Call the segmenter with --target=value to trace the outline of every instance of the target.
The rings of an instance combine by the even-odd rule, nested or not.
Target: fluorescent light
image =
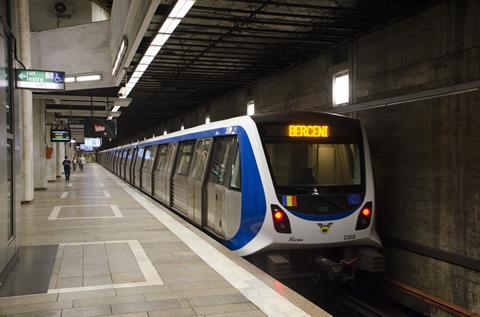
[[[71,139],[70,143],[76,143],[76,140],[72,139]]]
[[[140,61],[139,63],[141,64],[145,64],[148,65],[152,62],[155,57],[156,56],[150,56],[144,55]]]
[[[205,122],[205,124],[209,124],[210,122],[210,115],[206,115]]]
[[[142,64],[138,64],[135,70],[136,71],[140,71],[144,72],[148,67],[148,65]]]
[[[144,54],[144,56],[151,56],[155,57],[157,55],[161,48],[161,46],[150,45],[149,47]]]
[[[167,134],[167,130],[164,130],[163,135],[166,135]]]
[[[119,90],[120,98],[125,99],[149,65],[160,51],[162,47],[166,42],[185,16],[195,3],[197,0],[177,0],[172,10],[161,26],[156,35],[137,66],[128,83],[128,87],[124,87]]]
[[[349,74],[347,73],[342,73],[344,74],[339,74],[334,76],[333,83],[333,101],[334,105],[338,105],[348,103],[349,101]]]
[[[136,83],[131,82],[129,81],[126,85],[127,88],[132,89],[133,89]]]
[[[155,37],[151,44],[149,45],[160,46],[160,47],[162,46],[166,43],[170,36],[170,34],[168,34],[158,33]]]
[[[185,16],[194,4],[196,0],[178,0],[174,7],[169,15],[169,17],[176,18],[181,18],[185,17]]]
[[[140,78],[138,77],[132,77],[129,79],[129,83],[137,84],[136,83],[138,82]]]
[[[113,116],[108,116],[108,120],[112,120],[113,118]]]
[[[117,112],[120,108],[120,106],[115,106],[111,111],[113,112]]]
[[[75,82],[75,77],[71,76],[73,77],[65,77],[64,81],[66,82],[64,83],[70,83]]]
[[[99,74],[95,74],[91,75],[84,75],[76,76],[76,81],[79,82],[93,81],[97,81],[102,79],[102,76]]]
[[[112,75],[116,75],[115,74],[117,71],[121,61],[124,55],[126,48],[126,40],[127,39],[123,38],[121,44],[121,45],[117,53],[117,54],[112,71]]]
[[[143,75],[144,71],[134,71],[134,72],[131,76],[131,78],[139,78]]]
[[[181,19],[173,18],[167,18],[163,24],[158,32],[159,33],[165,33],[170,34],[174,31],[181,21]]]
[[[249,115],[250,116],[255,114],[255,108],[254,101],[252,100],[247,103],[247,115]]]

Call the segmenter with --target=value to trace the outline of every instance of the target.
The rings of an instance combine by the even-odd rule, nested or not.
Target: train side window
[[[198,180],[202,180],[208,161],[208,156],[212,142],[212,140],[210,139],[205,139],[202,151],[199,154],[199,158],[198,168],[196,176],[197,181]]]
[[[186,142],[180,144],[177,165],[175,171],[176,174],[180,175],[187,176],[190,168],[190,165],[193,152],[194,142]]]
[[[241,175],[240,156],[239,147],[238,147],[236,152],[235,159],[234,163],[232,167],[232,175],[230,183],[230,187],[237,190],[241,190]]]
[[[227,137],[220,137],[215,139],[213,150],[213,154],[209,171],[209,182],[225,185],[228,184],[226,178],[227,174],[229,156],[231,156],[231,149],[234,144],[236,137],[231,136]]]
[[[201,164],[200,159],[201,161],[201,154],[203,150],[204,144],[204,140],[197,140],[197,143],[195,147],[195,150],[193,158],[193,164],[191,169],[190,178],[196,178],[199,172],[199,165]]]
[[[160,145],[158,150],[159,152],[155,170],[160,171],[165,171],[165,168],[164,168],[167,155],[167,150],[168,146],[166,145]]]
[[[156,147],[154,146],[150,146],[145,148],[144,163],[144,164],[143,168],[146,170],[151,170],[155,159]]]

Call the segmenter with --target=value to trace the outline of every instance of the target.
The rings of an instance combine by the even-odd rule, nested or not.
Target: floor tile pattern
[[[176,234],[172,232],[119,184],[118,180],[109,176],[109,172],[95,164],[87,164],[83,173],[78,170],[72,174],[70,182],[59,180],[48,184],[48,190],[36,193],[34,203],[22,206],[22,237],[21,244],[25,246],[52,245],[58,246],[53,272],[49,273],[50,283],[50,293],[0,298],[0,317],[65,317],[116,316],[128,317],[203,316],[229,317],[240,316],[267,316],[261,310],[195,252]],[[57,215],[61,220],[53,221],[49,219],[53,209],[62,206]],[[123,217],[106,218],[116,214],[112,211],[111,205],[116,206]],[[313,309],[310,316],[329,316],[322,311]],[[155,281],[156,285],[148,285],[149,281]]]

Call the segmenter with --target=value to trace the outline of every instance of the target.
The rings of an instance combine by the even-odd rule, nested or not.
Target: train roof
[[[343,115],[325,112],[303,111],[286,111],[282,112],[273,112],[261,113],[250,116],[257,123],[262,123],[285,122],[292,122],[296,121],[306,123],[322,121],[327,121],[331,124],[351,124],[359,121]]]
[[[187,134],[202,131],[206,129],[213,129],[250,122],[261,123],[290,122],[315,123],[319,121],[328,121],[329,124],[337,124],[341,125],[345,124],[360,124],[358,120],[338,114],[324,112],[302,111],[287,111],[283,112],[269,112],[257,114],[250,116],[246,115],[213,122],[208,124],[204,124],[183,130],[174,132],[140,141],[129,144],[103,150],[99,152],[123,149],[127,149],[146,144]]]

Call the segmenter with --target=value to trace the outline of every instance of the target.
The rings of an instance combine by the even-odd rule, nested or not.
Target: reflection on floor
[[[6,279],[1,281],[2,285],[0,288],[0,297],[45,293],[49,289],[50,276],[53,270],[58,247],[58,245],[41,245],[39,246],[27,246],[21,247],[18,253],[6,272],[1,276]]]

